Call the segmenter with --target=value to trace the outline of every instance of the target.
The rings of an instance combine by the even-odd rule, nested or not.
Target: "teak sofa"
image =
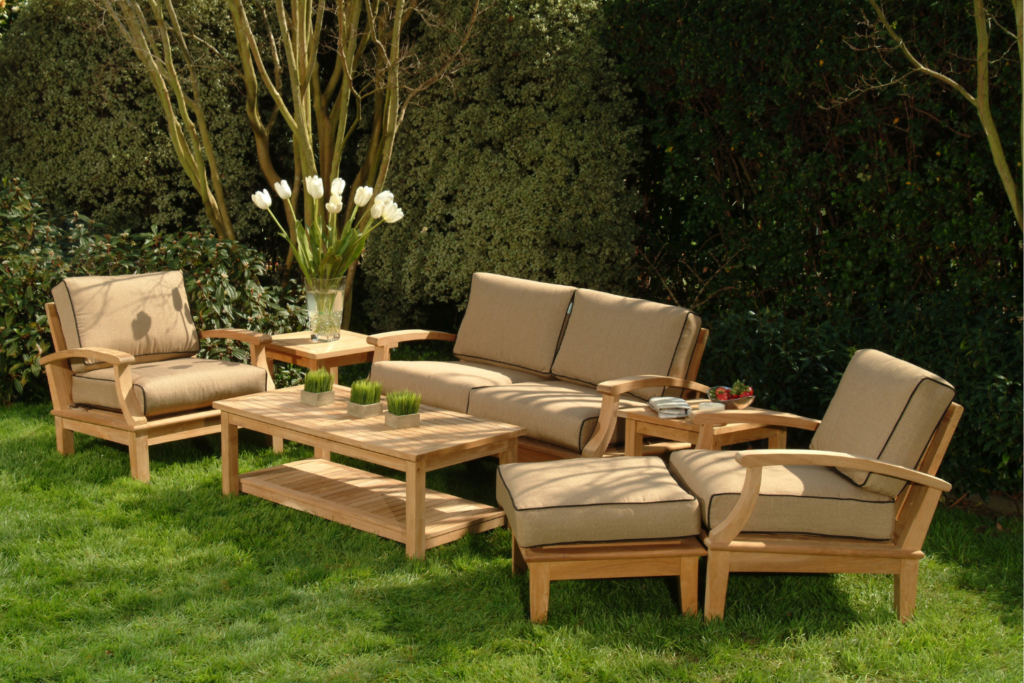
[[[156,444],[221,432],[220,411],[209,409],[213,401],[274,389],[266,359],[265,345],[271,343],[271,336],[238,329],[198,330],[193,322],[181,271],[106,277],[70,277],[53,289],[54,302],[45,304],[55,351],[39,360],[45,366],[53,407],[58,452],[73,455],[75,431],[128,446],[132,477],[147,483],[150,477],[148,447]],[[196,358],[202,339],[230,339],[249,343],[251,364]]]
[[[601,456],[622,433],[616,413],[620,403],[637,407],[654,395],[708,390],[695,381],[708,333],[698,316],[688,309],[594,291],[482,273],[474,274],[469,301],[458,335],[422,330],[389,332],[368,337],[368,342],[377,346],[370,377],[382,383],[384,392],[407,389],[420,393],[424,404],[523,426],[528,434],[519,441],[519,461],[532,461]],[[391,349],[408,340],[454,340],[454,353],[460,361],[389,361]],[[666,377],[671,387],[639,388],[630,393],[620,390],[639,374]]]

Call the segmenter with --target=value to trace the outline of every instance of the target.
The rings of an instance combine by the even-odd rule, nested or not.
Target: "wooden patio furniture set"
[[[68,278],[53,290],[54,301],[46,306],[55,351],[40,360],[47,370],[59,453],[73,455],[75,431],[128,446],[132,477],[149,481],[149,445],[221,433],[223,493],[255,495],[404,543],[409,556],[420,558],[432,547],[507,524],[512,530],[512,571],[529,573],[531,620],[546,620],[551,581],[649,576],[677,577],[682,612],[697,613],[700,558],[705,557],[704,618],[723,618],[729,575],[738,572],[872,573],[893,575],[895,611],[904,622],[915,610],[918,566],[933,514],[948,483],[935,477],[964,409],[953,401],[954,387],[927,371],[873,349],[855,353],[822,420],[760,409],[695,413],[684,420],[659,419],[646,403],[653,396],[675,395],[694,400],[709,389],[695,381],[709,332],[688,309],[588,290],[478,273],[458,335],[424,330],[407,330],[367,336],[347,332],[334,344],[312,344],[305,333],[272,336],[243,330],[198,330],[193,321],[180,271],[142,275]],[[297,388],[274,389],[274,362],[333,368],[367,361],[385,392],[407,388],[422,394],[422,426],[393,431],[380,416],[354,420],[346,415],[348,389],[335,386],[335,403],[319,408],[300,403]],[[496,507],[425,488],[425,474],[430,470],[497,456]],[[243,474],[238,469],[238,428],[265,433],[279,453],[285,439],[314,447],[313,458]],[[416,340],[453,341],[456,361],[392,361],[389,353],[401,343]],[[197,358],[201,339],[239,340],[250,347],[249,364]],[[406,473],[404,482],[331,461],[332,452]],[[808,449],[786,449],[788,428],[815,432]],[[729,450],[732,445],[767,439],[767,449]]]

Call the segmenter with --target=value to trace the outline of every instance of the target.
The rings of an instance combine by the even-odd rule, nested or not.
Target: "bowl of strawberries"
[[[711,387],[708,392],[709,399],[713,401],[724,405],[726,409],[733,410],[742,410],[752,405],[754,398],[754,393],[752,388],[740,380],[737,380],[731,387],[725,386],[721,386]]]

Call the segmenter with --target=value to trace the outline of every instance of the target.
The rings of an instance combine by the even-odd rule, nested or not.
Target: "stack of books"
[[[682,398],[670,397],[655,397],[648,401],[649,405],[655,410],[659,418],[664,419],[676,419],[688,417],[692,409],[688,402]]]

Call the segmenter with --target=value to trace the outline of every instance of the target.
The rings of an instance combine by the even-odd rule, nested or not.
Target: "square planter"
[[[320,407],[332,404],[336,398],[333,390],[319,393],[312,393],[304,390],[300,392],[300,399],[303,404],[315,407]]]
[[[388,412],[384,414],[386,425],[392,428],[399,429],[412,428],[420,426],[420,413],[399,416]]]
[[[349,402],[347,412],[350,417],[359,419],[371,417],[379,415],[383,412],[383,407],[381,402],[363,405]]]

